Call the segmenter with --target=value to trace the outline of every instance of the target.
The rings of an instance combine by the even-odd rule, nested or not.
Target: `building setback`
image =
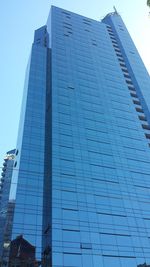
[[[47,25],[36,30],[26,77],[17,150],[16,169],[13,175],[13,186],[10,193],[10,198],[15,200],[15,207],[12,234],[12,240],[16,240],[17,236],[22,236],[31,246],[35,247],[35,260],[39,266],[68,267],[129,267],[146,266],[150,264],[150,105],[150,79],[148,74],[134,44],[120,16],[116,11],[107,15],[101,22],[90,19],[56,7],[52,7]]]

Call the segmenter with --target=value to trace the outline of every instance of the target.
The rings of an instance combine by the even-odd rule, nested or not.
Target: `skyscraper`
[[[31,246],[35,247],[36,263],[40,266],[67,267],[134,267],[150,264],[150,140],[150,79],[136,48],[120,16],[116,11],[107,15],[101,22],[90,19],[53,6],[47,24],[36,31],[27,71],[17,149],[17,156],[10,195],[10,199],[15,200],[15,208],[12,235],[12,240],[21,235]]]
[[[4,158],[3,166],[1,175],[0,184],[0,267],[3,263],[5,267],[5,262],[7,262],[8,258],[7,248],[8,248],[11,236],[12,224],[14,208],[14,202],[9,201],[9,194],[12,180],[12,176],[13,168],[15,157],[15,149],[14,149],[7,152]]]

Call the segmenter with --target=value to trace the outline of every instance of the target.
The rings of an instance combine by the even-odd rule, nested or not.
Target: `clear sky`
[[[30,51],[31,45],[33,40],[34,30],[45,24],[46,22],[51,4],[97,20],[101,20],[106,14],[113,11],[113,6],[115,6],[122,17],[132,37],[150,74],[150,18],[148,14],[150,10],[146,5],[146,0],[67,0],[25,0],[27,1],[19,0],[2,0],[0,3],[0,30],[1,34],[0,49],[0,120],[1,124],[0,137],[0,167],[2,164],[5,152],[14,148],[15,148],[17,136],[23,88],[25,71]]]

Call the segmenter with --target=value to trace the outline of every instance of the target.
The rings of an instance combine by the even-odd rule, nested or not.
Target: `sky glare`
[[[14,1],[4,0],[6,1],[1,1],[0,6],[1,13],[0,18],[1,31],[0,56],[1,61],[0,68],[0,79],[1,83],[0,92],[1,93],[0,98],[1,101],[0,106],[1,136],[0,141],[0,166],[2,166],[3,158],[5,152],[14,148],[15,149],[18,132],[18,128],[20,113],[24,81],[26,67],[32,43],[33,42],[34,30],[46,24],[47,19],[51,5],[54,5],[99,21],[108,13],[113,12],[113,6],[115,6],[122,18],[139,52],[144,62],[149,73],[150,73],[150,18],[148,14],[150,10],[146,5],[146,0],[110,0],[106,1],[102,0],[50,0],[52,1],[44,0],[12,0]]]

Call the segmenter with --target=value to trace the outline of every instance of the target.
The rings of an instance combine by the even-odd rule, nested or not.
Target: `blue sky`
[[[6,0],[0,3],[1,16],[0,17],[0,30],[1,34],[0,51],[0,80],[1,84],[0,89],[0,120],[1,124],[0,137],[0,167],[2,164],[4,155],[6,151],[14,148],[16,144],[18,128],[24,81],[25,71],[34,35],[34,30],[45,24],[47,19],[51,4],[56,6],[61,7],[85,16],[98,20],[102,19],[106,14],[113,11],[113,6],[115,6],[122,17],[135,43],[146,66],[150,74],[150,18],[148,15],[149,11],[150,11],[146,5],[146,0],[110,0],[106,1],[102,0],[48,0],[12,0],[14,1]]]

